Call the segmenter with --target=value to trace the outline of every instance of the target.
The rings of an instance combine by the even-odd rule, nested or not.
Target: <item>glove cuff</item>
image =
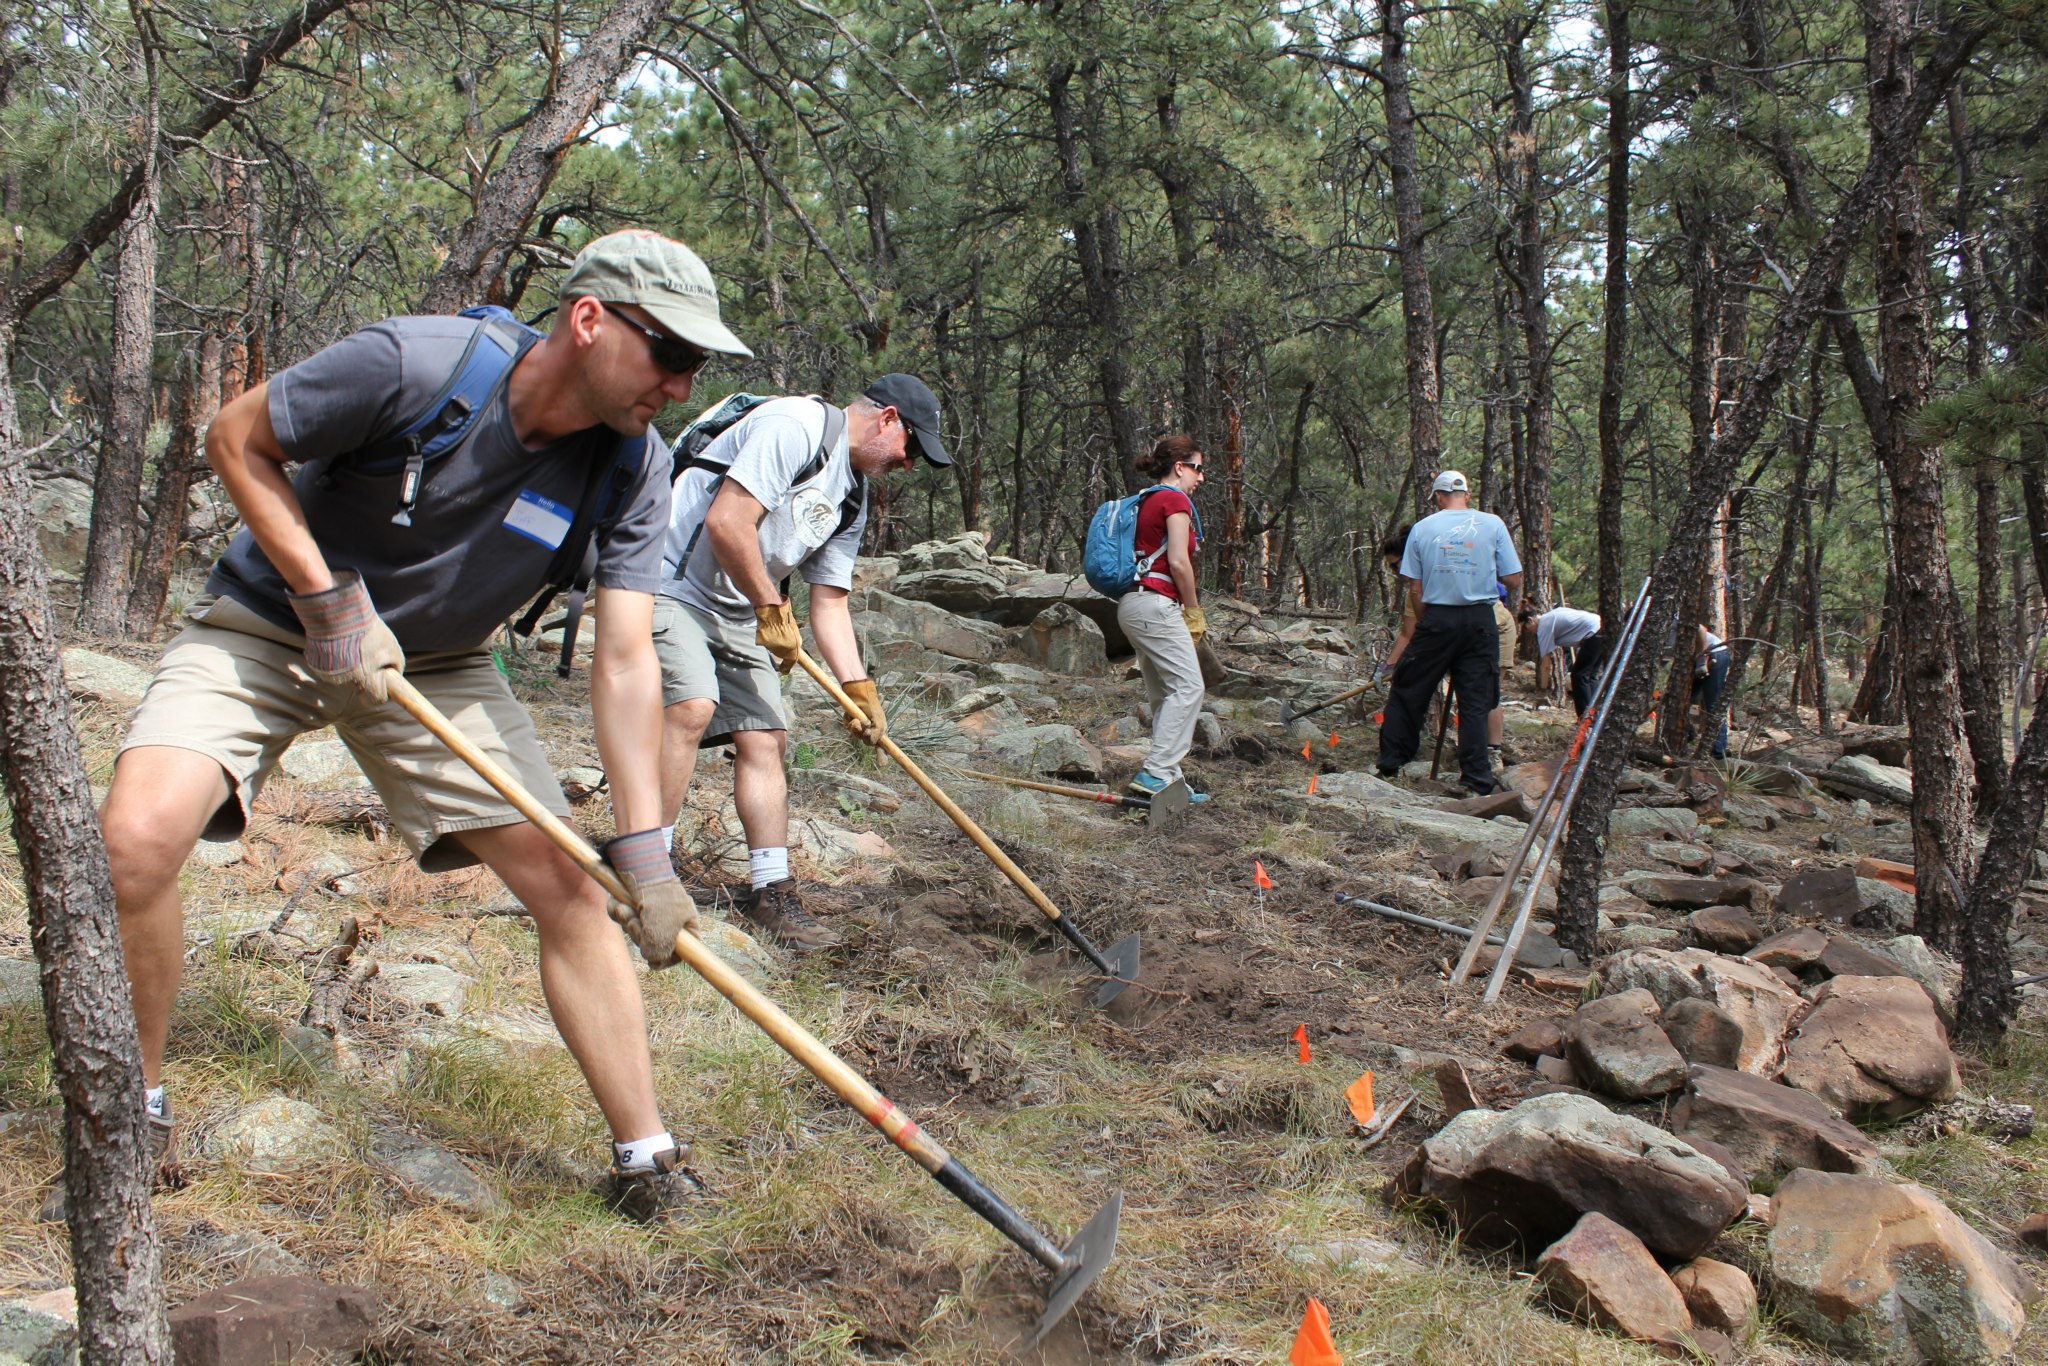
[[[378,617],[360,573],[352,568],[334,573],[334,585],[329,589],[309,594],[287,593],[288,600],[309,637],[329,638],[367,631]]]
[[[660,828],[618,836],[601,846],[601,853],[614,870],[642,885],[679,880],[669,856],[669,851]]]

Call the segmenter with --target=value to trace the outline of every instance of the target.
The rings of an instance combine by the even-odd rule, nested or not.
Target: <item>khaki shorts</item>
[[[664,708],[686,700],[714,700],[717,704],[700,748],[728,743],[735,732],[763,730],[786,731],[789,727],[781,704],[782,684],[771,657],[756,641],[756,624],[735,622],[663,594],[656,594],[653,615],[653,639],[662,674],[662,703]]]
[[[1494,606],[1494,614],[1499,637],[1499,669],[1503,676],[1511,672],[1515,663],[1519,631],[1518,625],[1513,615],[1504,603],[1496,599]]]
[[[190,624],[167,647],[120,748],[167,747],[201,753],[219,763],[230,781],[230,798],[213,815],[202,838],[224,842],[240,837],[260,790],[290,743],[300,735],[331,725],[384,803],[394,827],[426,872],[444,872],[478,862],[451,833],[520,823],[524,818],[395,702],[375,703],[352,687],[321,683],[305,668],[301,640],[230,599],[202,597],[186,612]],[[486,651],[409,659],[406,677],[480,749],[506,768],[551,811],[565,818],[571,814],[528,717]]]

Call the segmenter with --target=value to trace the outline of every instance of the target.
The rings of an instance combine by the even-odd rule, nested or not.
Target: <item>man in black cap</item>
[[[749,845],[751,891],[741,913],[786,945],[809,950],[838,944],[839,935],[807,914],[789,868],[784,716],[779,675],[793,669],[801,638],[785,587],[796,572],[810,585],[810,623],[819,653],[865,715],[847,728],[869,745],[879,743],[886,726],[880,698],[862,663],[848,605],[857,551],[866,523],[866,478],[910,468],[917,454],[936,467],[952,463],[939,438],[939,405],[931,390],[915,376],[894,372],[878,379],[844,410],[810,397],[777,398],[758,404],[706,446],[678,479],[653,625],[666,716],[662,748],[662,809],[670,837],[702,746],[735,746],[735,802]]]

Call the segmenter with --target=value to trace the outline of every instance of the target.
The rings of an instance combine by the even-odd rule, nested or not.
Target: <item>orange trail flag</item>
[[[1312,1056],[1305,1025],[1298,1025],[1292,1036],[1298,1047],[1298,1061],[1305,1065],[1312,1061]]]
[[[1304,1319],[1288,1359],[1292,1366],[1343,1366],[1342,1359],[1335,1347],[1331,1332],[1328,1312],[1316,1299],[1310,1298],[1307,1302]]]
[[[1308,795],[1312,795],[1316,794],[1318,785],[1318,775],[1312,773],[1308,782],[1307,791]]]
[[[1368,1070],[1346,1088],[1344,1095],[1356,1122],[1362,1127],[1368,1127],[1376,1111],[1373,1096],[1373,1073]]]
[[[1312,760],[1312,741],[1305,740],[1302,752],[1302,757],[1306,760]]]
[[[1340,743],[1340,735],[1336,732],[1332,732],[1329,737],[1328,745],[1333,748]]]
[[[1264,869],[1262,861],[1255,860],[1254,871],[1255,885],[1261,889],[1272,889],[1274,885],[1271,880],[1268,872]]]

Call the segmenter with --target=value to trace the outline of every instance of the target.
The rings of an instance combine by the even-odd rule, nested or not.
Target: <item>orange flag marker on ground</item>
[[[1318,775],[1311,774],[1306,791],[1310,795],[1316,794],[1318,785]]]
[[[1328,1313],[1318,1300],[1311,1297],[1307,1302],[1304,1319],[1288,1359],[1292,1366],[1343,1366],[1342,1358],[1336,1349],[1331,1333]]]
[[[1340,741],[1340,735],[1336,732],[1332,732],[1329,737],[1328,746],[1333,747],[1338,745]]]
[[[1256,886],[1262,889],[1272,889],[1274,885],[1271,880],[1268,872],[1264,869],[1262,861],[1255,860],[1254,873],[1254,878]]]
[[[1374,713],[1374,723],[1380,725],[1384,725],[1384,711]]]
[[[1368,1127],[1376,1113],[1373,1095],[1373,1074],[1369,1069],[1345,1089],[1344,1096],[1359,1127]]]
[[[1305,1025],[1298,1025],[1292,1036],[1298,1047],[1298,1061],[1303,1065],[1309,1064],[1312,1060],[1311,1048],[1308,1039]]]
[[[1312,760],[1312,742],[1305,739],[1302,753],[1302,757],[1306,760]]]

